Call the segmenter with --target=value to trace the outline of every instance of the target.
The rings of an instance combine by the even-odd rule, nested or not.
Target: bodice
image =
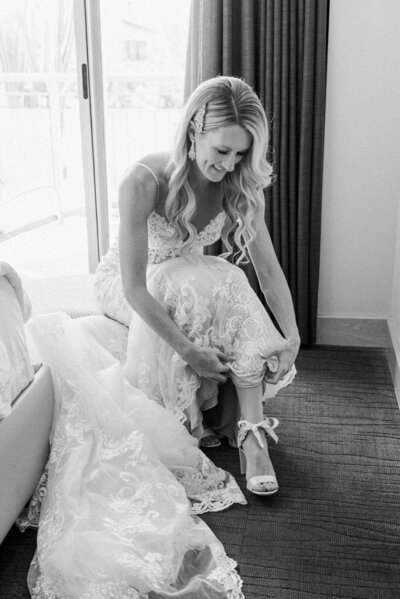
[[[204,247],[210,245],[219,239],[224,225],[226,216],[224,211],[219,212],[215,218],[211,219],[207,225],[198,233],[192,243],[188,247],[181,248],[182,243],[173,237],[174,231],[173,225],[153,209],[148,218],[148,264],[157,264],[171,258],[190,254],[203,254]],[[98,279],[102,279],[102,275],[119,270],[119,247],[117,238],[107,253],[102,259],[98,269]]]
[[[148,217],[148,260],[149,264],[157,264],[174,257],[191,254],[203,254],[204,247],[212,244],[220,238],[226,215],[224,211],[219,212],[215,218],[211,219],[207,225],[202,230],[198,232],[195,238],[191,244],[182,248],[182,242],[174,238],[174,226],[154,210]]]

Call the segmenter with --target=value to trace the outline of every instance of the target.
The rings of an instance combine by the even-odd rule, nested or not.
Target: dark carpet
[[[238,562],[246,599],[265,598],[293,599],[332,598],[359,599],[400,599],[400,416],[384,349],[320,348],[301,350],[297,363],[298,375],[295,382],[267,405],[267,414],[280,418],[279,445],[270,444],[270,451],[281,487],[278,495],[268,498],[246,495],[250,505],[233,507],[223,512],[205,515],[204,519],[223,543],[228,554]],[[0,599],[30,597],[24,581],[35,546],[35,534],[31,530],[22,535],[13,528],[0,549]],[[236,451],[225,446],[206,452],[219,465],[232,472],[244,489]]]

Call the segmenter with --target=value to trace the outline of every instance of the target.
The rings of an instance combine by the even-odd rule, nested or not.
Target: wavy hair
[[[196,199],[188,181],[189,166],[188,153],[190,145],[189,131],[191,123],[197,125],[196,129],[199,133],[199,119],[201,132],[206,132],[237,123],[250,133],[252,140],[251,146],[232,172],[227,172],[221,183],[223,198],[223,207],[227,217],[222,233],[222,239],[226,248],[223,257],[231,259],[237,263],[247,262],[246,243],[254,238],[254,217],[257,209],[264,200],[262,190],[271,183],[272,167],[267,159],[269,135],[267,119],[261,103],[256,94],[246,82],[236,77],[220,76],[205,81],[196,88],[186,103],[176,136],[170,159],[166,167],[166,174],[169,179],[169,188],[165,208],[167,218],[174,225],[176,237],[182,241],[182,247],[192,243],[197,233],[192,221],[196,211]]]

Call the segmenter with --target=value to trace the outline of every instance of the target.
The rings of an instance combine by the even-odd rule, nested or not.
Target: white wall
[[[322,234],[319,309],[319,317],[360,318],[388,318],[392,310],[392,296],[395,304],[400,302],[400,274],[393,279],[400,187],[400,0],[331,0],[329,39],[326,123],[322,218]],[[400,269],[399,256],[396,270]]]

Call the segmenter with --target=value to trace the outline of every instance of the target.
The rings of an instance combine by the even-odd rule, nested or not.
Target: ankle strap
[[[279,423],[278,419],[274,418],[266,418],[266,419],[256,424],[252,423],[247,420],[240,420],[238,423],[238,445],[241,446],[249,431],[252,431],[256,438],[259,444],[263,449],[264,444],[258,429],[261,428],[274,439],[277,444],[279,439],[273,429],[277,427]]]
[[[238,423],[239,432],[238,430],[238,445],[240,446],[246,437],[249,431],[252,431],[256,438],[260,446],[261,447],[265,447],[258,429],[261,428],[274,439],[277,444],[279,439],[273,429],[277,427],[279,423],[278,419],[274,418],[266,418],[266,419],[256,424],[252,423],[247,420],[240,420]]]

